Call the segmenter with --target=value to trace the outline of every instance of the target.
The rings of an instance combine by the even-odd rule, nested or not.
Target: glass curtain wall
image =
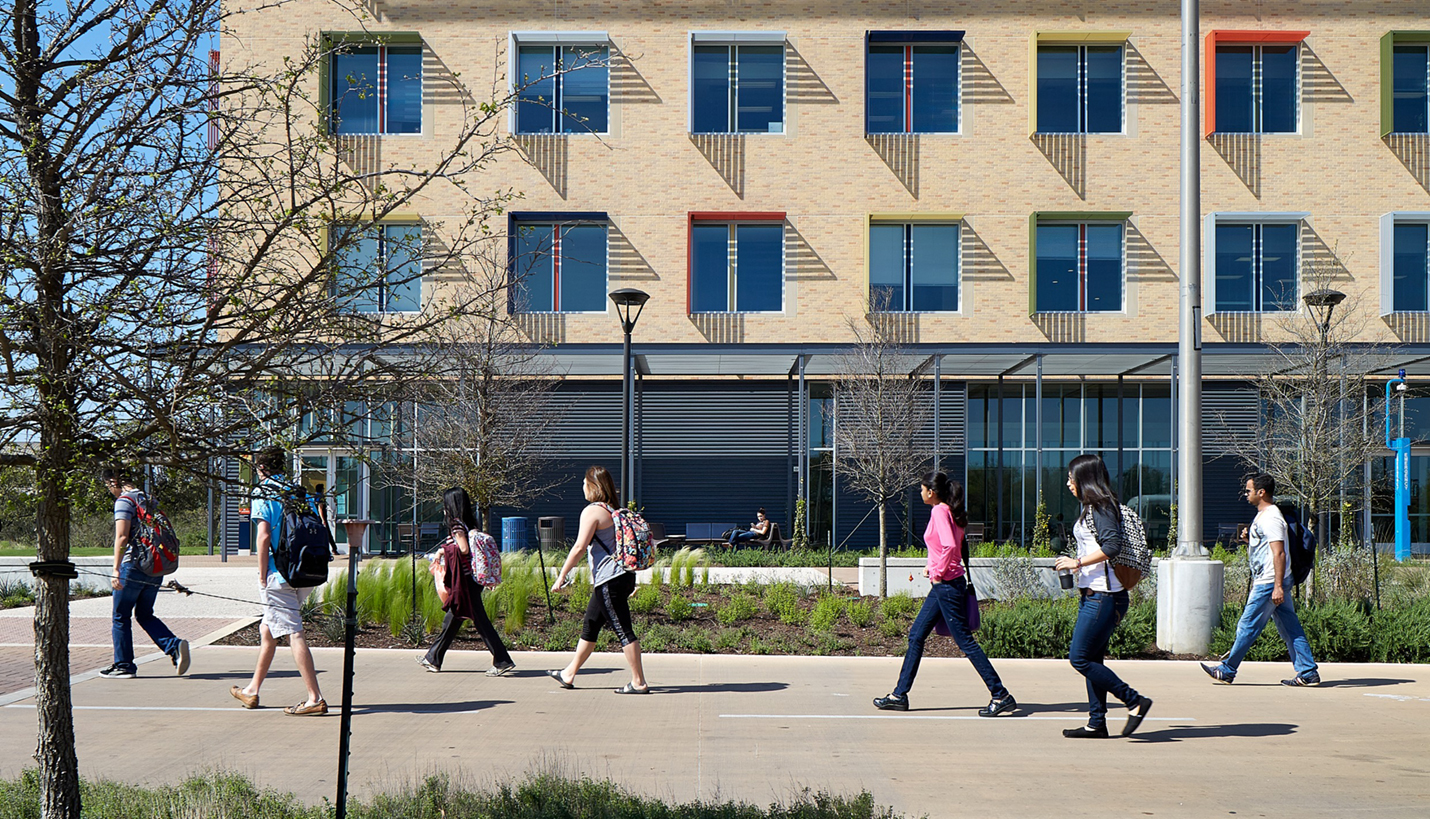
[[[1068,541],[1080,508],[1065,486],[1068,462],[1085,451],[1103,456],[1121,499],[1142,514],[1151,543],[1165,542],[1169,527],[1169,509],[1171,501],[1173,437],[1170,388],[1168,384],[1124,383],[1120,392],[1117,383],[1043,383],[1040,463],[1038,452],[1036,389],[1033,383],[1017,383],[968,385],[968,443],[967,488],[970,521],[984,523],[989,540],[1030,543],[1040,489],[1050,518],[1050,534],[1056,547]]]

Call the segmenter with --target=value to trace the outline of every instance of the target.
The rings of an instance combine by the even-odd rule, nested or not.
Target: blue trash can
[[[502,522],[501,552],[515,552],[530,548],[528,521],[525,517],[503,517]]]

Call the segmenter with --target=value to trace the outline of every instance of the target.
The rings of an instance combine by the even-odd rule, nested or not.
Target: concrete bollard
[[[1223,562],[1196,558],[1174,558],[1157,560],[1157,620],[1156,643],[1159,648],[1174,654],[1206,654],[1214,630],[1219,622],[1223,596],[1224,566]]]

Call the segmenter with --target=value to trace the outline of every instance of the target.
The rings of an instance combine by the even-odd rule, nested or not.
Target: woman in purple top
[[[487,676],[504,676],[516,667],[512,658],[486,613],[481,600],[482,588],[472,575],[472,558],[468,532],[478,529],[470,498],[465,489],[455,488],[446,491],[443,498],[444,516],[449,536],[442,546],[445,569],[444,581],[451,594],[445,606],[446,614],[441,628],[426,656],[418,656],[418,661],[428,672],[439,672],[446,652],[460,630],[463,620],[471,620],[492,654],[493,664],[487,672]]]
[[[1004,686],[985,654],[972,635],[967,622],[966,596],[969,592],[963,558],[964,534],[967,524],[962,483],[948,479],[944,472],[926,474],[921,483],[921,495],[924,502],[932,507],[930,520],[924,535],[928,556],[926,573],[931,583],[931,588],[911,628],[907,649],[898,683],[890,695],[874,699],[875,706],[882,710],[908,711],[908,694],[918,670],[926,640],[938,620],[943,619],[959,647],[983,679],[992,699],[989,704],[978,712],[980,716],[991,717],[1014,711],[1018,704]]]

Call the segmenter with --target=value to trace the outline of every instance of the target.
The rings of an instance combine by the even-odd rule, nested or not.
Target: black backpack
[[[1287,522],[1287,541],[1285,545],[1289,559],[1291,576],[1295,585],[1301,585],[1310,574],[1314,566],[1317,541],[1315,533],[1302,524],[1294,506],[1277,504]]]
[[[279,573],[291,587],[300,588],[317,586],[326,582],[334,542],[330,532],[313,508],[306,491],[302,487],[290,486],[283,489],[280,497],[283,511],[281,536],[274,552],[274,563]]]

